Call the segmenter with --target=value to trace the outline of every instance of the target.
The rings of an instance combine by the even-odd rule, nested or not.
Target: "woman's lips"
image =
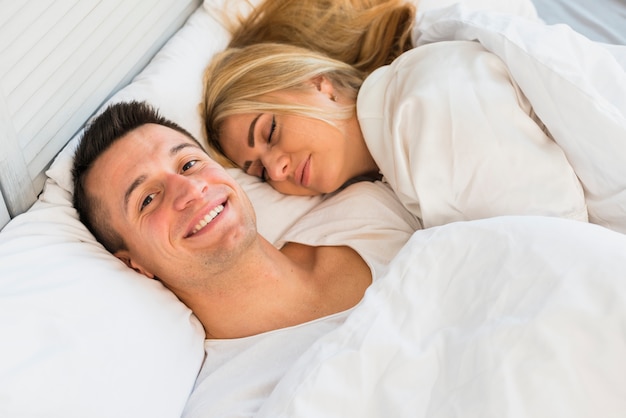
[[[304,166],[301,180],[301,184],[305,187],[308,187],[310,179],[310,167],[311,157],[309,156],[306,161]]]
[[[311,157],[310,156],[300,164],[297,169],[295,175],[295,179],[299,186],[307,187],[309,183],[310,173],[310,161]]]

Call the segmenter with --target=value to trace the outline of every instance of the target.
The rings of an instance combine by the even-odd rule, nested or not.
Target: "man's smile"
[[[205,216],[200,219],[194,227],[192,231],[186,236],[187,238],[194,235],[203,229],[209,224],[222,212],[224,208],[224,204],[219,204],[209,211]]]

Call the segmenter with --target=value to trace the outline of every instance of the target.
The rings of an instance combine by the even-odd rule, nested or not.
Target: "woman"
[[[502,215],[534,214],[586,220],[587,216],[582,188],[562,151],[548,136],[501,61],[474,42],[446,42],[415,49],[364,79],[363,73],[344,63],[306,49],[278,44],[262,44],[225,51],[207,68],[204,110],[205,127],[210,146],[250,174],[264,178],[275,188],[283,193],[308,195],[333,192],[352,179],[382,173],[407,208],[420,218],[425,228],[450,222]]]

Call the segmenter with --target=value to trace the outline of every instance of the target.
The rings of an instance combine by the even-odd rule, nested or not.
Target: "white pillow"
[[[180,416],[202,363],[204,331],[189,309],[158,282],[135,273],[97,244],[76,217],[74,209],[67,203],[70,195],[55,194],[52,201],[39,201],[28,211],[12,220],[0,233],[0,263],[2,270],[0,281],[0,331],[2,338],[0,361],[0,417],[139,417],[144,416],[170,418]]]

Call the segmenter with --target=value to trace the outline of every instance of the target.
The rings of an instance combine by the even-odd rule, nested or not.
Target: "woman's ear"
[[[313,84],[319,92],[323,94],[333,101],[336,101],[337,93],[335,88],[331,80],[324,75],[320,75],[313,78],[312,81]]]
[[[141,274],[142,274],[151,279],[155,279],[155,275],[150,272],[134,261],[130,254],[127,250],[120,250],[112,254],[123,262],[130,268]]]

